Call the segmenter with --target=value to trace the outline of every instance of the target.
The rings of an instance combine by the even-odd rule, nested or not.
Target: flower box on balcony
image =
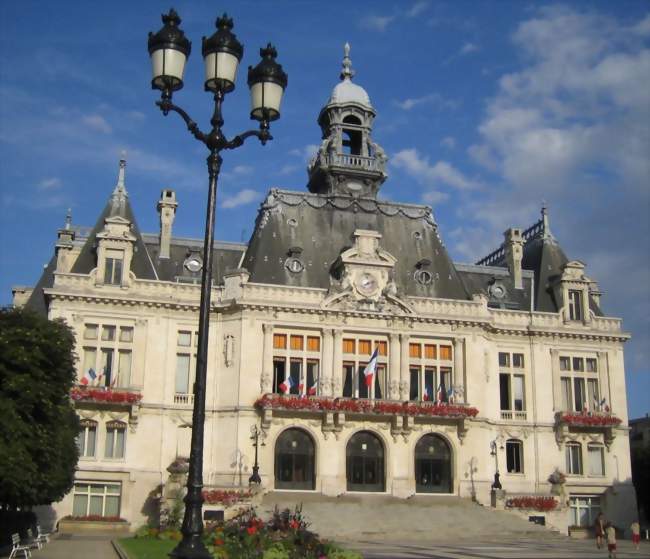
[[[141,401],[142,395],[138,392],[134,392],[123,390],[95,388],[78,387],[73,388],[70,394],[72,399],[76,402],[95,402],[115,404],[129,404],[127,405],[137,404]]]
[[[583,427],[613,427],[617,426],[621,423],[621,419],[611,414],[599,412],[585,413],[572,413],[560,412],[557,417],[557,422],[561,424],[566,424],[570,426]]]

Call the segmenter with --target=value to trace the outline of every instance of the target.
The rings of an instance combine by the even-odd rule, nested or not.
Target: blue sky
[[[634,339],[625,346],[630,416],[650,412],[650,244],[650,4],[645,1],[542,3],[515,1],[412,2],[251,2],[175,2],[186,33],[193,43],[184,88],[175,99],[206,127],[211,111],[211,97],[202,91],[201,36],[212,34],[215,17],[225,9],[235,20],[235,31],[245,47],[243,66],[257,63],[259,47],[272,41],[290,78],[281,119],[271,127],[276,139],[264,147],[253,143],[226,155],[220,183],[217,237],[223,240],[248,240],[260,200],[271,186],[302,190],[306,183],[306,161],[321,138],[315,118],[338,79],[343,43],[351,42],[355,81],[366,89],[378,114],[373,135],[390,156],[390,177],[380,192],[385,199],[432,204],[444,240],[456,261],[472,262],[500,244],[505,228],[533,224],[544,199],[550,208],[552,230],[570,257],[585,261],[588,274],[601,285],[605,313],[621,317]],[[92,225],[114,186],[120,151],[127,150],[127,187],[142,231],[157,232],[158,220],[155,205],[162,187],[175,188],[180,203],[174,227],[176,235],[202,237],[206,176],[203,147],[191,138],[176,114],[164,119],[154,105],[146,43],[147,31],[156,31],[170,2],[22,2],[0,2],[0,304],[11,302],[11,285],[33,285],[52,253],[56,230],[63,224],[66,208],[72,207],[74,224]],[[244,72],[240,71],[237,88],[225,102],[226,131],[233,135],[251,126]]]

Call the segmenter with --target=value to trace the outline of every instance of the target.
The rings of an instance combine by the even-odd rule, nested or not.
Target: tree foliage
[[[79,431],[79,422],[69,396],[75,377],[74,337],[71,329],[61,320],[50,321],[40,315],[21,309],[1,309],[0,315],[0,457],[0,504],[11,507],[47,504],[62,498],[72,487],[78,455],[75,439]]]

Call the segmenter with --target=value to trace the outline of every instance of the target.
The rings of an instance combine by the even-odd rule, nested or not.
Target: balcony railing
[[[176,393],[174,396],[174,404],[178,405],[191,406],[194,404],[194,394],[184,393]]]
[[[376,171],[383,172],[385,167],[384,161],[378,158],[347,154],[338,153],[329,155],[317,154],[311,162],[310,168],[319,163],[324,166],[337,166],[360,169],[366,171]]]
[[[511,421],[511,420],[520,421],[527,421],[527,411],[513,411],[503,410],[499,413],[501,413],[501,419]]]

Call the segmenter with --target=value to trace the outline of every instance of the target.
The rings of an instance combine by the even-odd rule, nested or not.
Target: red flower
[[[597,413],[589,415],[590,414],[572,413],[564,413],[560,415],[560,422],[578,426],[589,426],[593,427],[604,426],[615,426],[621,424],[621,419],[615,416],[607,414]]]
[[[257,532],[258,529],[257,526],[251,526],[247,527],[247,533],[252,536],[253,535]]]
[[[557,506],[557,502],[553,497],[541,496],[521,496],[519,497],[514,497],[506,501],[506,507],[511,508],[533,509],[539,511],[549,511],[554,510]]]
[[[289,527],[293,529],[297,529],[300,527],[300,523],[297,520],[293,519],[289,522]]]
[[[97,389],[81,387],[74,387],[71,391],[70,395],[73,400],[78,401],[88,401],[114,403],[127,403],[131,404],[139,402],[143,397],[140,393],[124,391],[115,391],[111,389]]]
[[[218,546],[220,546],[224,544],[224,540],[220,538],[215,538],[213,542],[213,545]]]

